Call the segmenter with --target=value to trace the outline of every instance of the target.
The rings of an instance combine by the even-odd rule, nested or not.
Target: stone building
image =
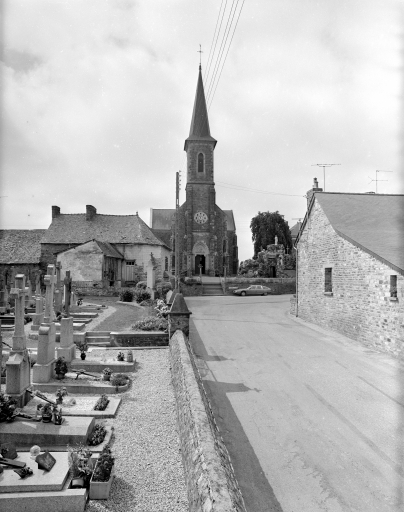
[[[40,242],[46,231],[37,229],[35,230],[0,230],[0,287],[2,290],[5,285],[10,291],[10,287],[14,287],[14,279],[17,274],[24,274],[29,281],[34,285],[41,273],[41,266],[40,262],[41,250]]]
[[[404,195],[382,195],[321,192],[316,186],[308,194],[309,203],[307,212],[296,241],[297,255],[297,289],[294,313],[305,320],[336,331],[365,344],[380,347],[390,352],[404,356]]]
[[[126,286],[141,280],[146,280],[147,265],[152,259],[155,270],[156,280],[162,280],[164,271],[169,270],[170,249],[158,238],[138,215],[111,215],[99,214],[94,206],[86,205],[86,214],[63,214],[58,206],[52,206],[52,222],[41,241],[41,261],[42,265],[54,264],[58,259],[62,264],[62,277],[65,270],[70,270],[73,280],[86,281],[91,285],[114,286]]]
[[[236,274],[238,267],[238,254],[236,229],[232,210],[222,210],[216,203],[216,196],[214,178],[214,151],[217,141],[211,136],[201,71],[200,67],[194,106],[189,136],[185,141],[184,149],[187,154],[187,168],[186,201],[179,209],[179,269],[181,274],[190,276],[201,272],[211,276],[227,274]],[[151,209],[151,228],[156,235],[170,245],[175,253],[175,209]]]

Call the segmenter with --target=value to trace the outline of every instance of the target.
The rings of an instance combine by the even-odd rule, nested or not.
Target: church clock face
[[[194,220],[199,224],[203,224],[207,222],[208,218],[205,212],[199,211],[194,216]]]

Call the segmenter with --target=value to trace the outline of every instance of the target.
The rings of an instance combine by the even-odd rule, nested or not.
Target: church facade
[[[180,274],[189,276],[201,274],[213,276],[236,274],[238,269],[238,253],[236,229],[232,210],[222,210],[216,203],[216,196],[214,178],[214,152],[217,141],[211,136],[201,70],[200,66],[195,100],[189,136],[185,141],[184,149],[187,154],[186,202],[179,207],[179,216],[178,220],[179,230],[178,242],[179,246],[179,268]],[[175,255],[176,209],[151,209],[151,226],[153,233],[166,243],[169,243]]]

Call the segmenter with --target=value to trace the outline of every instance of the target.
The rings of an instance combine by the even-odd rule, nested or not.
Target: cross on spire
[[[200,45],[199,43],[200,49],[201,50],[196,51],[199,53],[200,53],[200,60],[199,69],[201,69],[201,55],[203,52],[201,49],[201,43]]]

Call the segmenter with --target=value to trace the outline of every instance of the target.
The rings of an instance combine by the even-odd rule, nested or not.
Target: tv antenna
[[[369,185],[371,182],[375,182],[376,184],[376,194],[378,193],[377,186],[378,182],[381,181],[387,181],[389,180],[384,180],[378,179],[378,175],[377,173],[382,172],[392,172],[394,171],[377,170],[376,169],[376,179],[374,179],[374,180],[369,177],[370,180]]]
[[[342,165],[340,164],[312,164],[312,166],[316,166],[323,167],[323,190],[325,193],[325,168],[327,167],[331,167],[337,165]]]

